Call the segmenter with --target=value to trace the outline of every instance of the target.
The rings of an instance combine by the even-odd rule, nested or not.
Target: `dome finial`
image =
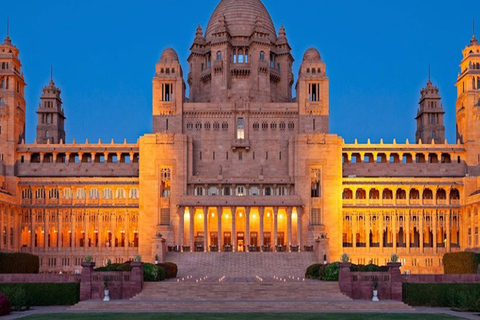
[[[200,25],[201,24],[199,24],[196,30],[196,37],[203,37],[203,31]]]
[[[283,36],[284,37],[286,36],[286,32],[284,27],[283,24],[282,24],[279,30],[279,36]]]

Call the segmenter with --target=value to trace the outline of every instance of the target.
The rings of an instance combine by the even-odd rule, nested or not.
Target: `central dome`
[[[258,20],[261,23],[266,32],[270,33],[269,38],[272,42],[276,42],[276,31],[272,20],[267,10],[260,0],[222,0],[215,9],[208,23],[206,31],[206,36],[207,40],[211,39],[211,36],[220,24],[220,18],[225,17],[226,24],[231,36],[250,36]]]

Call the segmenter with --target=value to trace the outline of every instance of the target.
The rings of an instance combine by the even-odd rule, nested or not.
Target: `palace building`
[[[303,56],[296,81],[292,71],[293,59],[285,28],[276,29],[268,12],[260,0],[221,0],[204,30],[198,26],[188,60],[189,70],[185,78],[176,51],[166,48],[155,67],[152,108],[153,132],[140,137],[136,144],[93,141],[65,143],[65,117],[60,90],[52,80],[43,90],[38,109],[37,137],[34,144],[25,143],[25,83],[18,49],[7,35],[0,49],[0,251],[30,252],[40,256],[42,271],[72,271],[78,269],[84,256],[90,253],[99,265],[106,261],[121,262],[140,254],[145,261],[154,261],[161,240],[172,251],[226,251],[251,253],[261,251],[316,251],[319,261],[334,261],[347,252],[354,263],[386,263],[394,252],[399,255],[404,269],[414,272],[441,272],[443,253],[479,248],[480,166],[480,46],[474,36],[463,51],[460,72],[456,83],[458,92],[456,111],[458,141],[451,145],[445,139],[444,112],[438,88],[430,80],[421,92],[415,140],[389,143],[346,144],[340,136],[329,132],[329,82],[326,66],[317,48],[308,49]]]

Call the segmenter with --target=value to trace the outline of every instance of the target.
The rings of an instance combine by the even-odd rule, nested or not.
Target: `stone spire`
[[[9,20],[7,17],[7,31],[6,36],[4,40],[4,45],[10,45],[11,47],[12,43],[11,40],[9,36]]]
[[[472,26],[473,34],[470,42],[470,46],[477,45],[478,45],[478,42],[475,35],[475,21],[473,18]]]

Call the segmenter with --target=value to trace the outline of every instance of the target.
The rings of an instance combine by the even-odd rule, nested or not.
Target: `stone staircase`
[[[70,308],[72,311],[113,312],[117,311],[134,312],[278,312],[394,312],[414,312],[412,308],[402,303],[394,301],[384,301],[377,303],[369,301],[352,300],[341,293],[337,282],[326,282],[304,279],[304,273],[307,266],[315,262],[313,253],[191,253],[168,253],[167,260],[179,264],[179,278],[157,283],[145,283],[143,291],[132,299],[125,301],[111,301],[106,303],[101,301],[84,301]]]

